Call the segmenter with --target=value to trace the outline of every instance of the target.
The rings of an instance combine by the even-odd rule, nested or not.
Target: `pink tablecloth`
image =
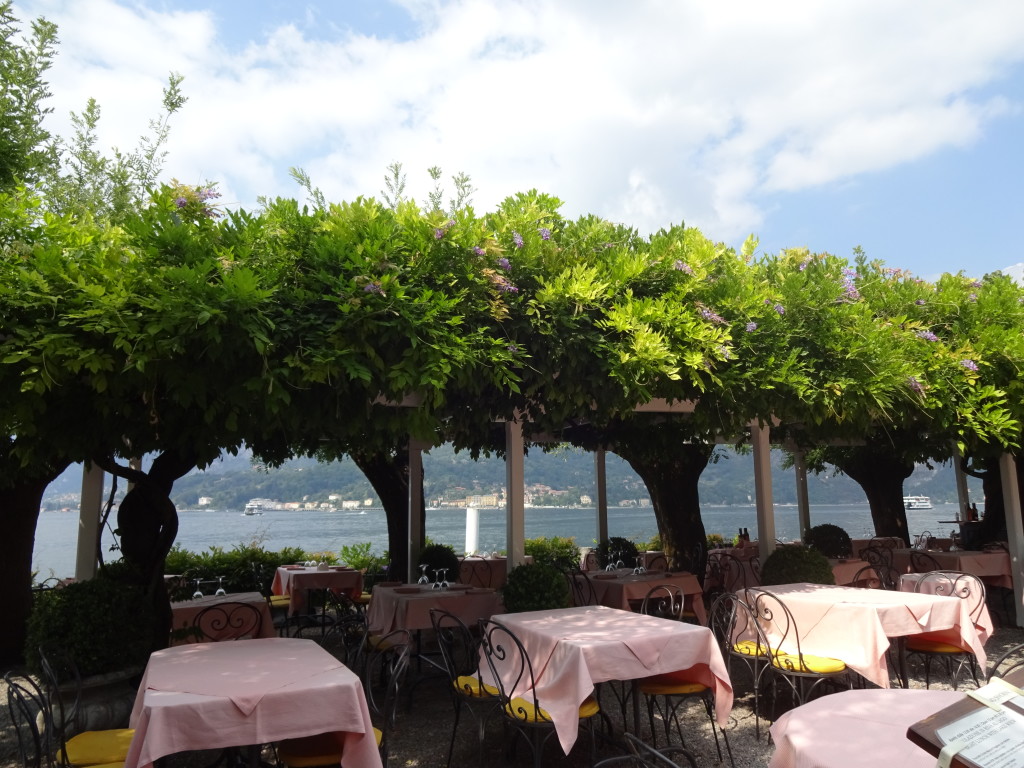
[[[311,589],[330,589],[344,593],[353,598],[357,598],[361,595],[363,587],[363,573],[356,569],[336,567],[322,571],[314,567],[299,568],[286,566],[277,568],[272,586],[272,593],[279,595],[290,595],[290,603],[289,616],[305,612],[307,591]]]
[[[707,625],[707,618],[703,598],[703,590],[697,578],[691,573],[646,572],[635,576],[630,569],[610,572],[597,572],[588,575],[593,585],[596,599],[598,604],[626,610],[631,610],[631,601],[641,601],[654,586],[661,584],[669,584],[679,586],[701,624]],[[574,578],[586,578],[580,574]]]
[[[925,582],[924,588],[918,587],[918,583],[925,574],[902,574],[900,578],[899,587],[901,591],[914,592],[920,590],[932,594],[940,582],[934,581]],[[983,603],[979,614],[974,623],[982,643],[987,642],[994,632],[994,624],[986,603]]]
[[[935,768],[935,757],[907,739],[906,732],[910,725],[964,698],[964,692],[911,689],[878,690],[878,689],[844,691],[822,697],[783,714],[769,729],[776,747],[768,768],[855,768],[862,766],[909,768]]]
[[[367,619],[370,632],[384,634],[397,629],[415,630],[430,629],[432,625],[429,612],[433,607],[452,612],[468,625],[472,626],[481,618],[487,618],[502,609],[499,595],[494,589],[474,588],[470,589],[434,590],[428,587],[421,588],[416,585],[404,585],[400,587],[385,587],[378,584],[374,589]]]
[[[261,625],[256,637],[261,638],[271,638],[276,636],[276,632],[266,599],[259,592],[248,592],[246,593],[231,593],[220,596],[208,596],[196,599],[171,603],[172,615],[172,631],[186,629],[191,626],[198,614],[207,606],[227,603],[241,603],[252,604],[260,610],[262,618]],[[216,641],[217,637],[209,637],[197,640],[193,637],[185,637],[178,639],[172,639],[172,644],[176,644],[210,641]]]
[[[969,616],[966,603],[957,598],[917,593],[801,583],[763,588],[778,596],[791,611],[799,631],[800,648],[804,653],[841,659],[852,669],[882,688],[889,687],[886,653],[890,638],[951,629],[975,654],[983,670],[987,662],[982,639]],[[796,647],[784,645],[783,650],[796,652]]]
[[[844,561],[834,560],[830,560],[836,585],[849,585],[853,583],[855,577],[861,569],[869,567],[869,563],[865,561],[857,559],[849,559]],[[872,570],[871,575],[875,576]]]
[[[343,748],[343,768],[380,768],[381,764],[363,691],[358,677],[312,641],[288,638],[186,645],[155,652],[149,660],[129,722],[135,733],[125,764],[127,768],[144,768],[158,759],[177,752],[249,745],[336,731]]]
[[[577,738],[579,706],[593,693],[596,683],[611,680],[630,680],[668,672],[695,668],[698,677],[714,691],[717,721],[724,726],[728,722],[733,702],[732,686],[717,643],[709,628],[652,617],[602,606],[585,606],[575,608],[496,615],[493,619],[509,627],[520,639],[530,657],[536,676],[536,693],[541,706],[550,714],[564,752],[568,754]]]
[[[488,588],[501,588],[507,582],[508,566],[507,557],[490,557],[486,558],[474,556],[467,556],[461,560],[459,578],[459,582],[477,587]]]
[[[957,551],[953,552],[930,551],[926,552],[938,562],[940,569],[962,571],[978,576],[988,585],[1012,589],[1012,576],[1010,556],[1008,552]],[[893,552],[893,565],[901,573],[911,571],[911,549],[900,549]]]

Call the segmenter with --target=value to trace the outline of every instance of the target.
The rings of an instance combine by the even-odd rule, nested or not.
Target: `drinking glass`
[[[195,581],[195,591],[192,596],[192,599],[199,599],[204,596],[200,588],[200,579],[197,578]]]
[[[441,583],[439,579],[439,574],[441,573],[441,569],[433,569],[434,577],[434,581],[432,585],[432,589],[436,590],[440,590],[442,587]]]
[[[421,575],[418,580],[417,583],[422,585],[429,584],[429,579],[426,573],[428,568],[428,564],[420,564],[419,567],[421,571]]]
[[[218,588],[215,593],[216,596],[222,596],[227,594],[225,589],[223,587],[224,576],[218,576]]]
[[[634,575],[639,575],[645,573],[646,571],[642,561],[643,560],[642,556],[637,555],[636,560],[636,566],[633,571]]]
[[[620,569],[626,567],[622,559],[623,553],[620,551],[615,553],[616,561],[615,565],[616,569]]]
[[[449,568],[442,568],[441,571],[442,576],[442,580],[440,586],[441,590],[448,590],[450,586],[446,575]]]

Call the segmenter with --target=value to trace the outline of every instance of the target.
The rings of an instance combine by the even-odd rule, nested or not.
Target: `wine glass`
[[[626,567],[622,559],[623,553],[619,551],[615,553],[616,561],[615,565],[616,569],[620,569]]]
[[[448,590],[450,586],[446,575],[449,568],[441,568],[442,580],[440,585],[440,589],[444,590]]]
[[[227,594],[225,589],[223,587],[224,576],[218,576],[218,587],[214,594],[217,596],[223,596]]]
[[[421,571],[421,574],[417,582],[417,583],[422,585],[429,584],[429,579],[426,573],[428,568],[428,564],[420,564],[419,567]]]
[[[442,569],[433,569],[434,577],[434,581],[432,585],[432,589],[436,590],[440,590],[442,587],[441,583],[439,579],[439,575]]]
[[[192,599],[199,599],[204,596],[200,588],[200,579],[197,578],[195,581],[195,591],[192,596]]]
[[[633,574],[636,575],[644,574],[646,571],[645,567],[643,566],[642,557],[638,555],[636,558],[636,566],[633,571]]]

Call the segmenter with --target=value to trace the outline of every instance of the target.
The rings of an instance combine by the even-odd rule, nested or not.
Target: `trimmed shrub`
[[[852,553],[852,542],[846,531],[837,525],[825,523],[811,527],[806,532],[803,539],[807,546],[815,549],[826,557],[836,558],[849,557]]]
[[[460,570],[460,561],[452,545],[433,543],[424,547],[419,556],[418,565],[426,564],[428,568],[428,578],[432,578],[434,570],[447,569],[447,579],[451,582],[458,581]]]
[[[625,566],[631,567],[635,565],[638,552],[636,544],[631,540],[621,537],[610,537],[599,544],[597,551],[598,563],[601,568],[605,568],[610,562],[614,564],[616,559],[621,559]]]
[[[564,608],[569,606],[569,587],[565,576],[555,566],[543,563],[516,566],[508,575],[507,582],[501,590],[506,612],[513,613],[518,612]]]
[[[835,583],[832,568],[826,557],[816,550],[805,546],[792,545],[778,547],[761,566],[761,583],[765,586],[805,582],[831,585]]]
[[[524,553],[533,557],[535,563],[544,563],[552,565],[561,571],[579,565],[580,553],[574,537],[538,537],[524,541]]]

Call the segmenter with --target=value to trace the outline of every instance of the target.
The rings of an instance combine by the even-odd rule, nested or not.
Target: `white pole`
[[[466,510],[465,554],[469,555],[478,552],[479,526],[479,510],[469,505]]]
[[[78,582],[92,578],[96,574],[97,549],[100,533],[99,523],[102,511],[105,472],[93,463],[83,468],[83,474],[80,501],[80,510],[76,557],[75,577]]]

